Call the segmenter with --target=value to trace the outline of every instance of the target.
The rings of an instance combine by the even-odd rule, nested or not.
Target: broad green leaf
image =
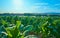
[[[16,27],[19,28],[21,24],[21,21],[16,21]]]

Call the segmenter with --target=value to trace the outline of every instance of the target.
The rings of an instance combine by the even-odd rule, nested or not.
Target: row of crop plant
[[[33,37],[32,35],[35,35],[33,36],[37,38],[60,38],[60,17],[58,16],[0,16],[0,38],[26,38]],[[32,36],[29,36],[30,35]]]

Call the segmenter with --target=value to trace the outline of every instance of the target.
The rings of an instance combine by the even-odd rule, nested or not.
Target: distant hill
[[[44,15],[42,16],[48,15],[52,15],[50,16],[56,15],[60,16],[60,13],[55,13],[53,12],[49,13],[51,12],[47,13],[27,13],[21,14],[23,13],[19,14],[21,13],[6,13],[0,14],[0,16],[17,16],[15,15],[20,16],[40,16]]]

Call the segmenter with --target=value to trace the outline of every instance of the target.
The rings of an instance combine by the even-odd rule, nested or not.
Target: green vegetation
[[[60,17],[58,16],[0,16],[0,38],[24,38],[29,35],[36,35],[37,37],[38,38],[60,38]]]

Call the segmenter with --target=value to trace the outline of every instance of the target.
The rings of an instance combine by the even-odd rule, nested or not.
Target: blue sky
[[[56,13],[60,12],[60,0],[0,0],[0,13],[9,13],[7,12],[12,13],[40,13],[53,12],[58,12]]]

